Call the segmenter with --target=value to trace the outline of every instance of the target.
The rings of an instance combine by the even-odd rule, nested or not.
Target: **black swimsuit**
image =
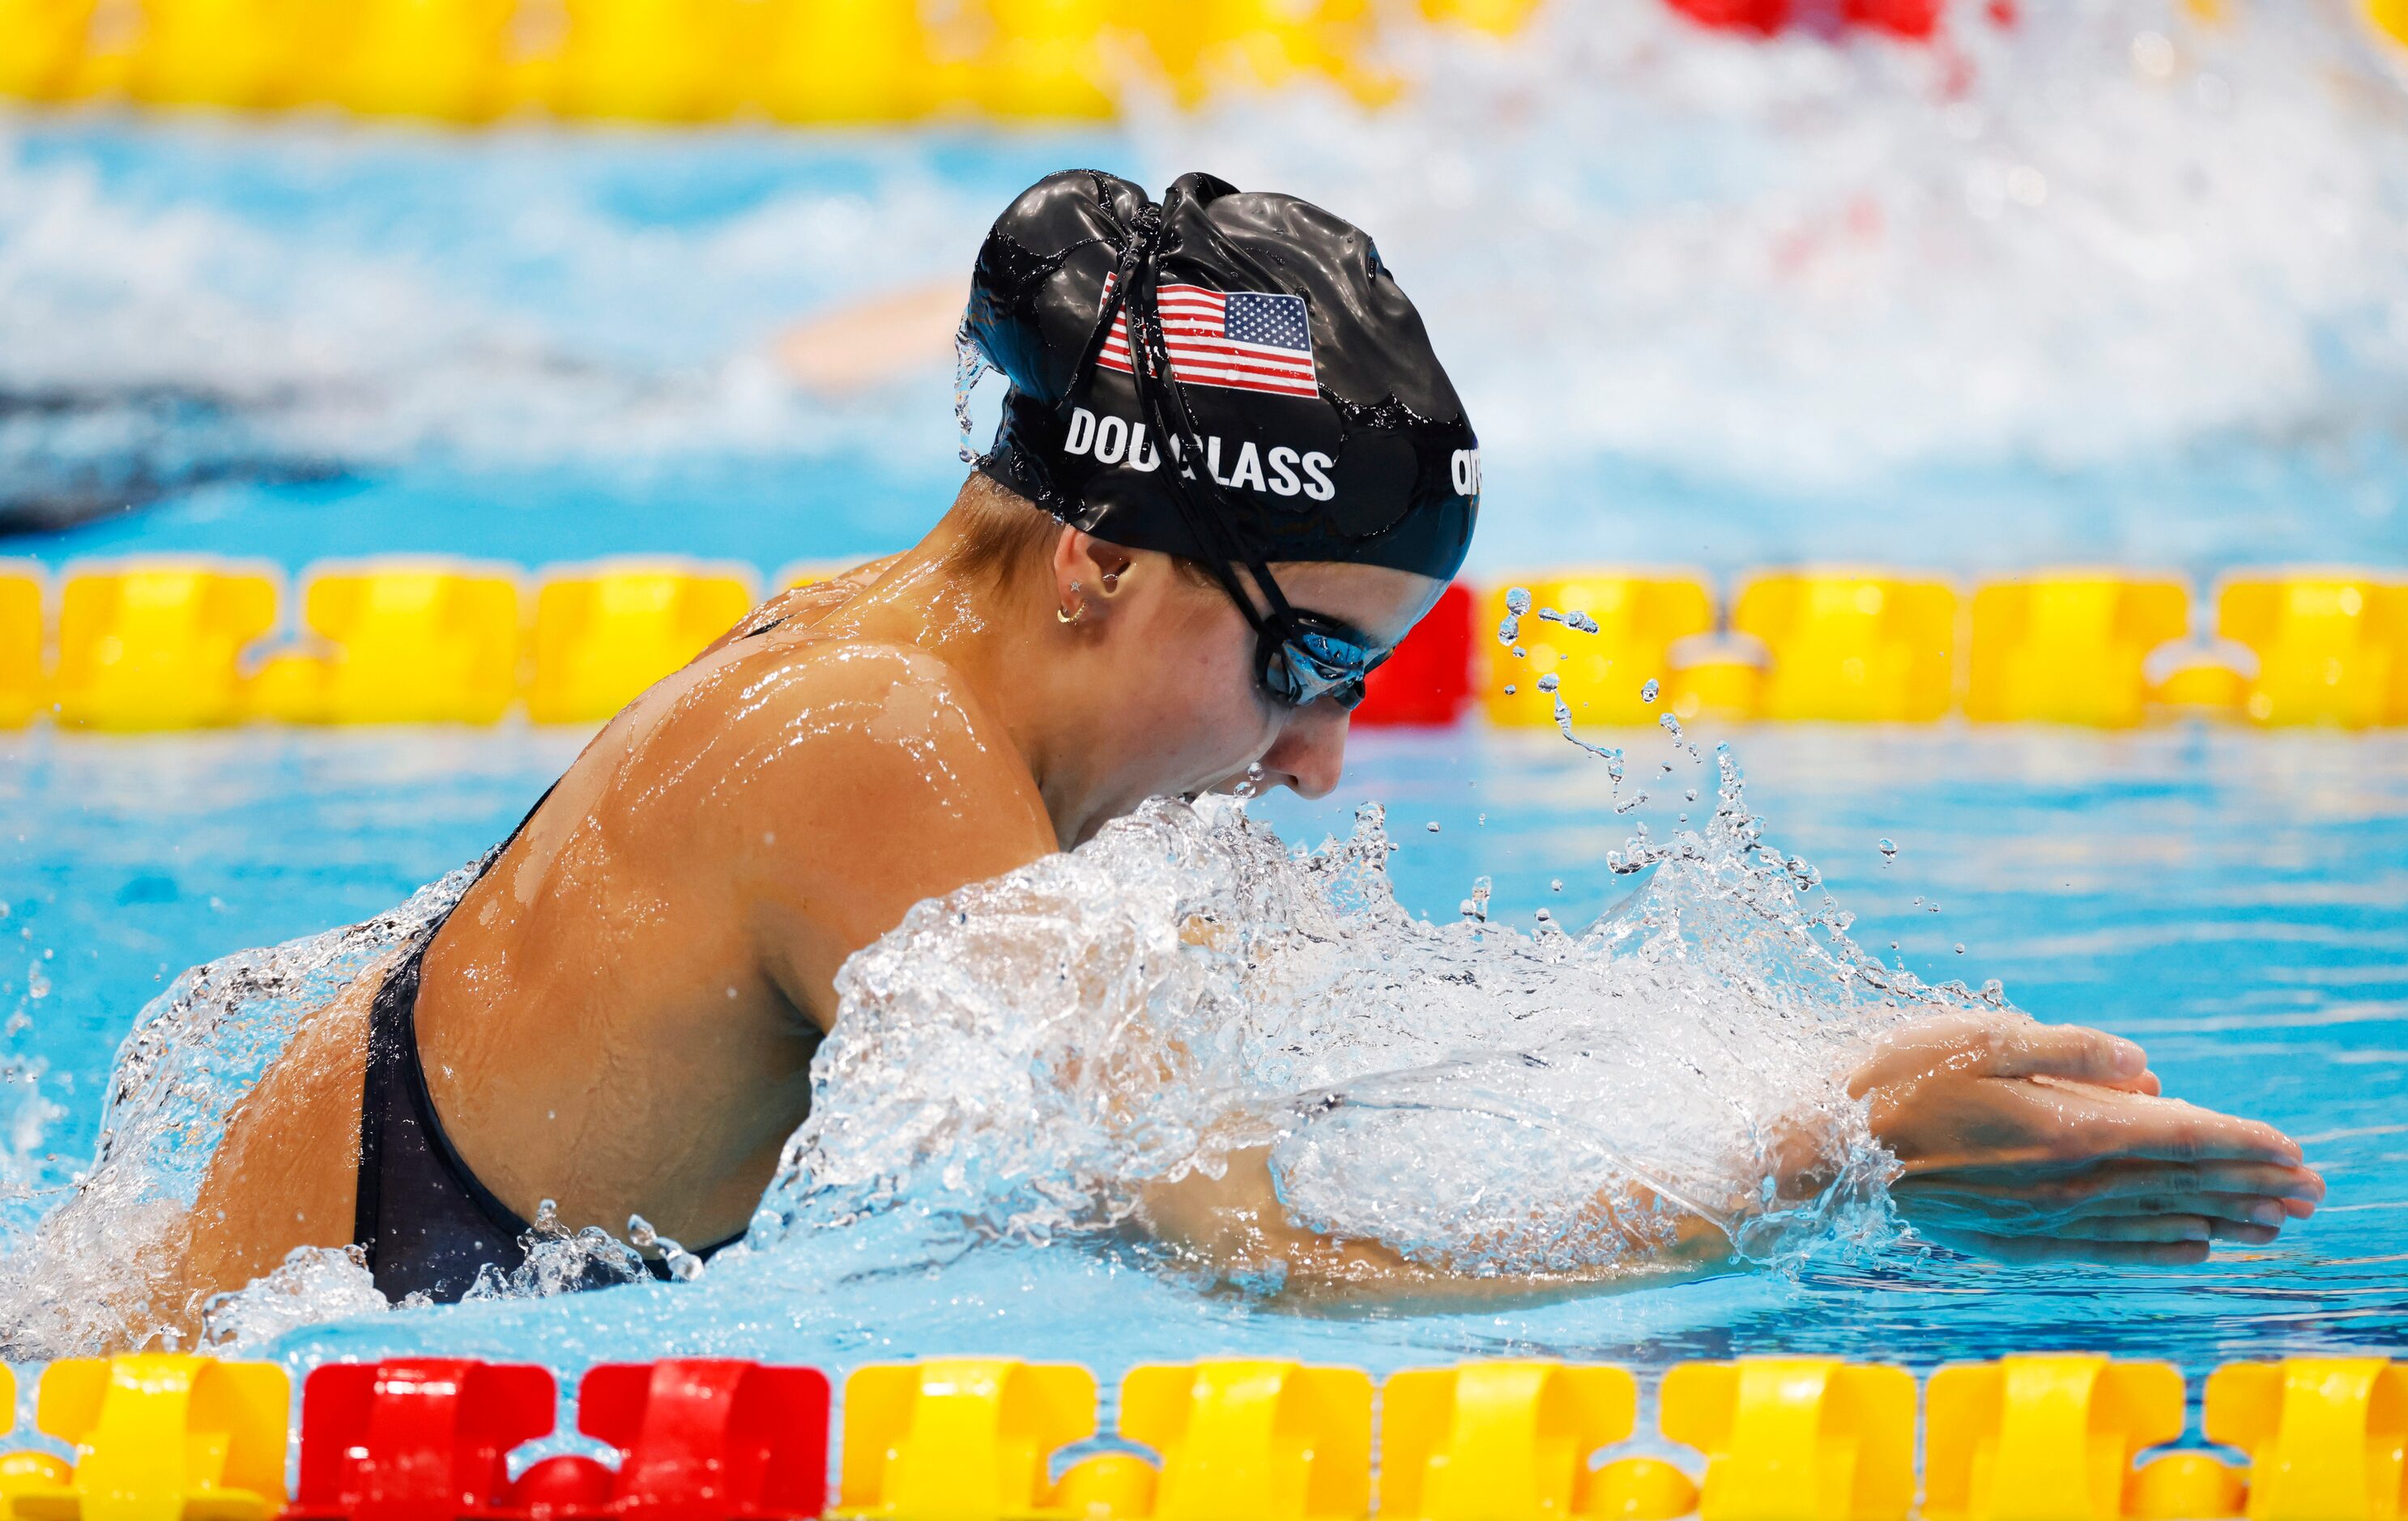
[[[393,1299],[418,1291],[438,1301],[459,1300],[488,1263],[507,1272],[524,1264],[523,1238],[531,1227],[478,1179],[445,1133],[428,1089],[415,1030],[415,1007],[424,953],[449,918],[449,912],[421,932],[379,989],[372,1005],[362,1115],[354,1240],[365,1250],[378,1289]],[[526,825],[524,820],[479,868],[479,882]],[[656,1277],[667,1277],[666,1263],[648,1256],[646,1263]],[[616,1281],[596,1270],[588,1277],[588,1287]],[[696,1250],[705,1258],[741,1236]]]

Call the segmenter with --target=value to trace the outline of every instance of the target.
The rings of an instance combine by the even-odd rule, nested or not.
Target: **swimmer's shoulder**
[[[832,577],[783,589],[759,605],[707,648],[696,660],[706,659],[729,645],[767,635],[793,635],[810,632],[864,591],[872,587],[903,557],[899,553],[863,563]]]
[[[913,828],[959,845],[963,834],[996,835],[1014,857],[1001,870],[1053,847],[1052,826],[1029,768],[1002,722],[960,671],[939,654],[914,645],[854,639],[767,639],[734,645],[695,673],[695,682],[664,719],[662,739],[672,752],[715,753],[712,768],[747,792],[763,791],[759,805],[850,836],[869,825],[889,839]]]

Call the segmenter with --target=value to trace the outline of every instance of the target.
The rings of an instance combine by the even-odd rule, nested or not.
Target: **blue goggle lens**
[[[1303,707],[1325,696],[1334,697],[1344,709],[1353,710],[1365,698],[1367,677],[1394,653],[1369,643],[1354,632],[1309,614],[1298,615],[1284,639],[1267,628],[1263,633],[1262,683],[1274,697],[1290,706]]]

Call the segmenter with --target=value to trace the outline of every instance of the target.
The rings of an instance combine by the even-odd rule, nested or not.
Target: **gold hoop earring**
[[[1086,607],[1083,599],[1079,602],[1077,613],[1066,613],[1057,606],[1056,612],[1057,621],[1064,624],[1075,624],[1082,621]],[[1069,589],[1074,595],[1082,591],[1082,583],[1075,580],[1070,584]]]

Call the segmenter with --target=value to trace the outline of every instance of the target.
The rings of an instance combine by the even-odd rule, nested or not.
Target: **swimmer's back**
[[[434,1106],[461,1159],[502,1203],[527,1219],[550,1198],[569,1227],[598,1224],[622,1234],[632,1212],[683,1242],[713,1242],[744,1229],[784,1141],[808,1112],[810,1059],[836,1010],[833,978],[846,957],[890,928],[920,898],[1014,868],[1056,848],[1041,798],[1001,724],[941,658],[859,622],[824,617],[843,601],[823,593],[796,615],[728,640],[647,693],[600,731],[452,915],[426,953],[416,1007],[418,1044]],[[196,1297],[263,1273],[295,1245],[340,1246],[351,1241],[368,999],[385,967],[313,1021],[235,1115],[193,1216],[192,1288]]]
[[[565,1222],[623,1228],[631,1210],[680,1240],[714,1241],[744,1227],[787,1136],[808,1111],[810,1057],[836,1013],[833,977],[846,956],[894,926],[929,886],[1000,874],[1053,848],[1041,798],[996,724],[940,660],[911,645],[786,626],[729,643],[654,688],[599,734],[429,948],[419,1002],[420,1044],[433,1098],[464,1157],[501,1199],[529,1216],[543,1197],[557,1199]]]

